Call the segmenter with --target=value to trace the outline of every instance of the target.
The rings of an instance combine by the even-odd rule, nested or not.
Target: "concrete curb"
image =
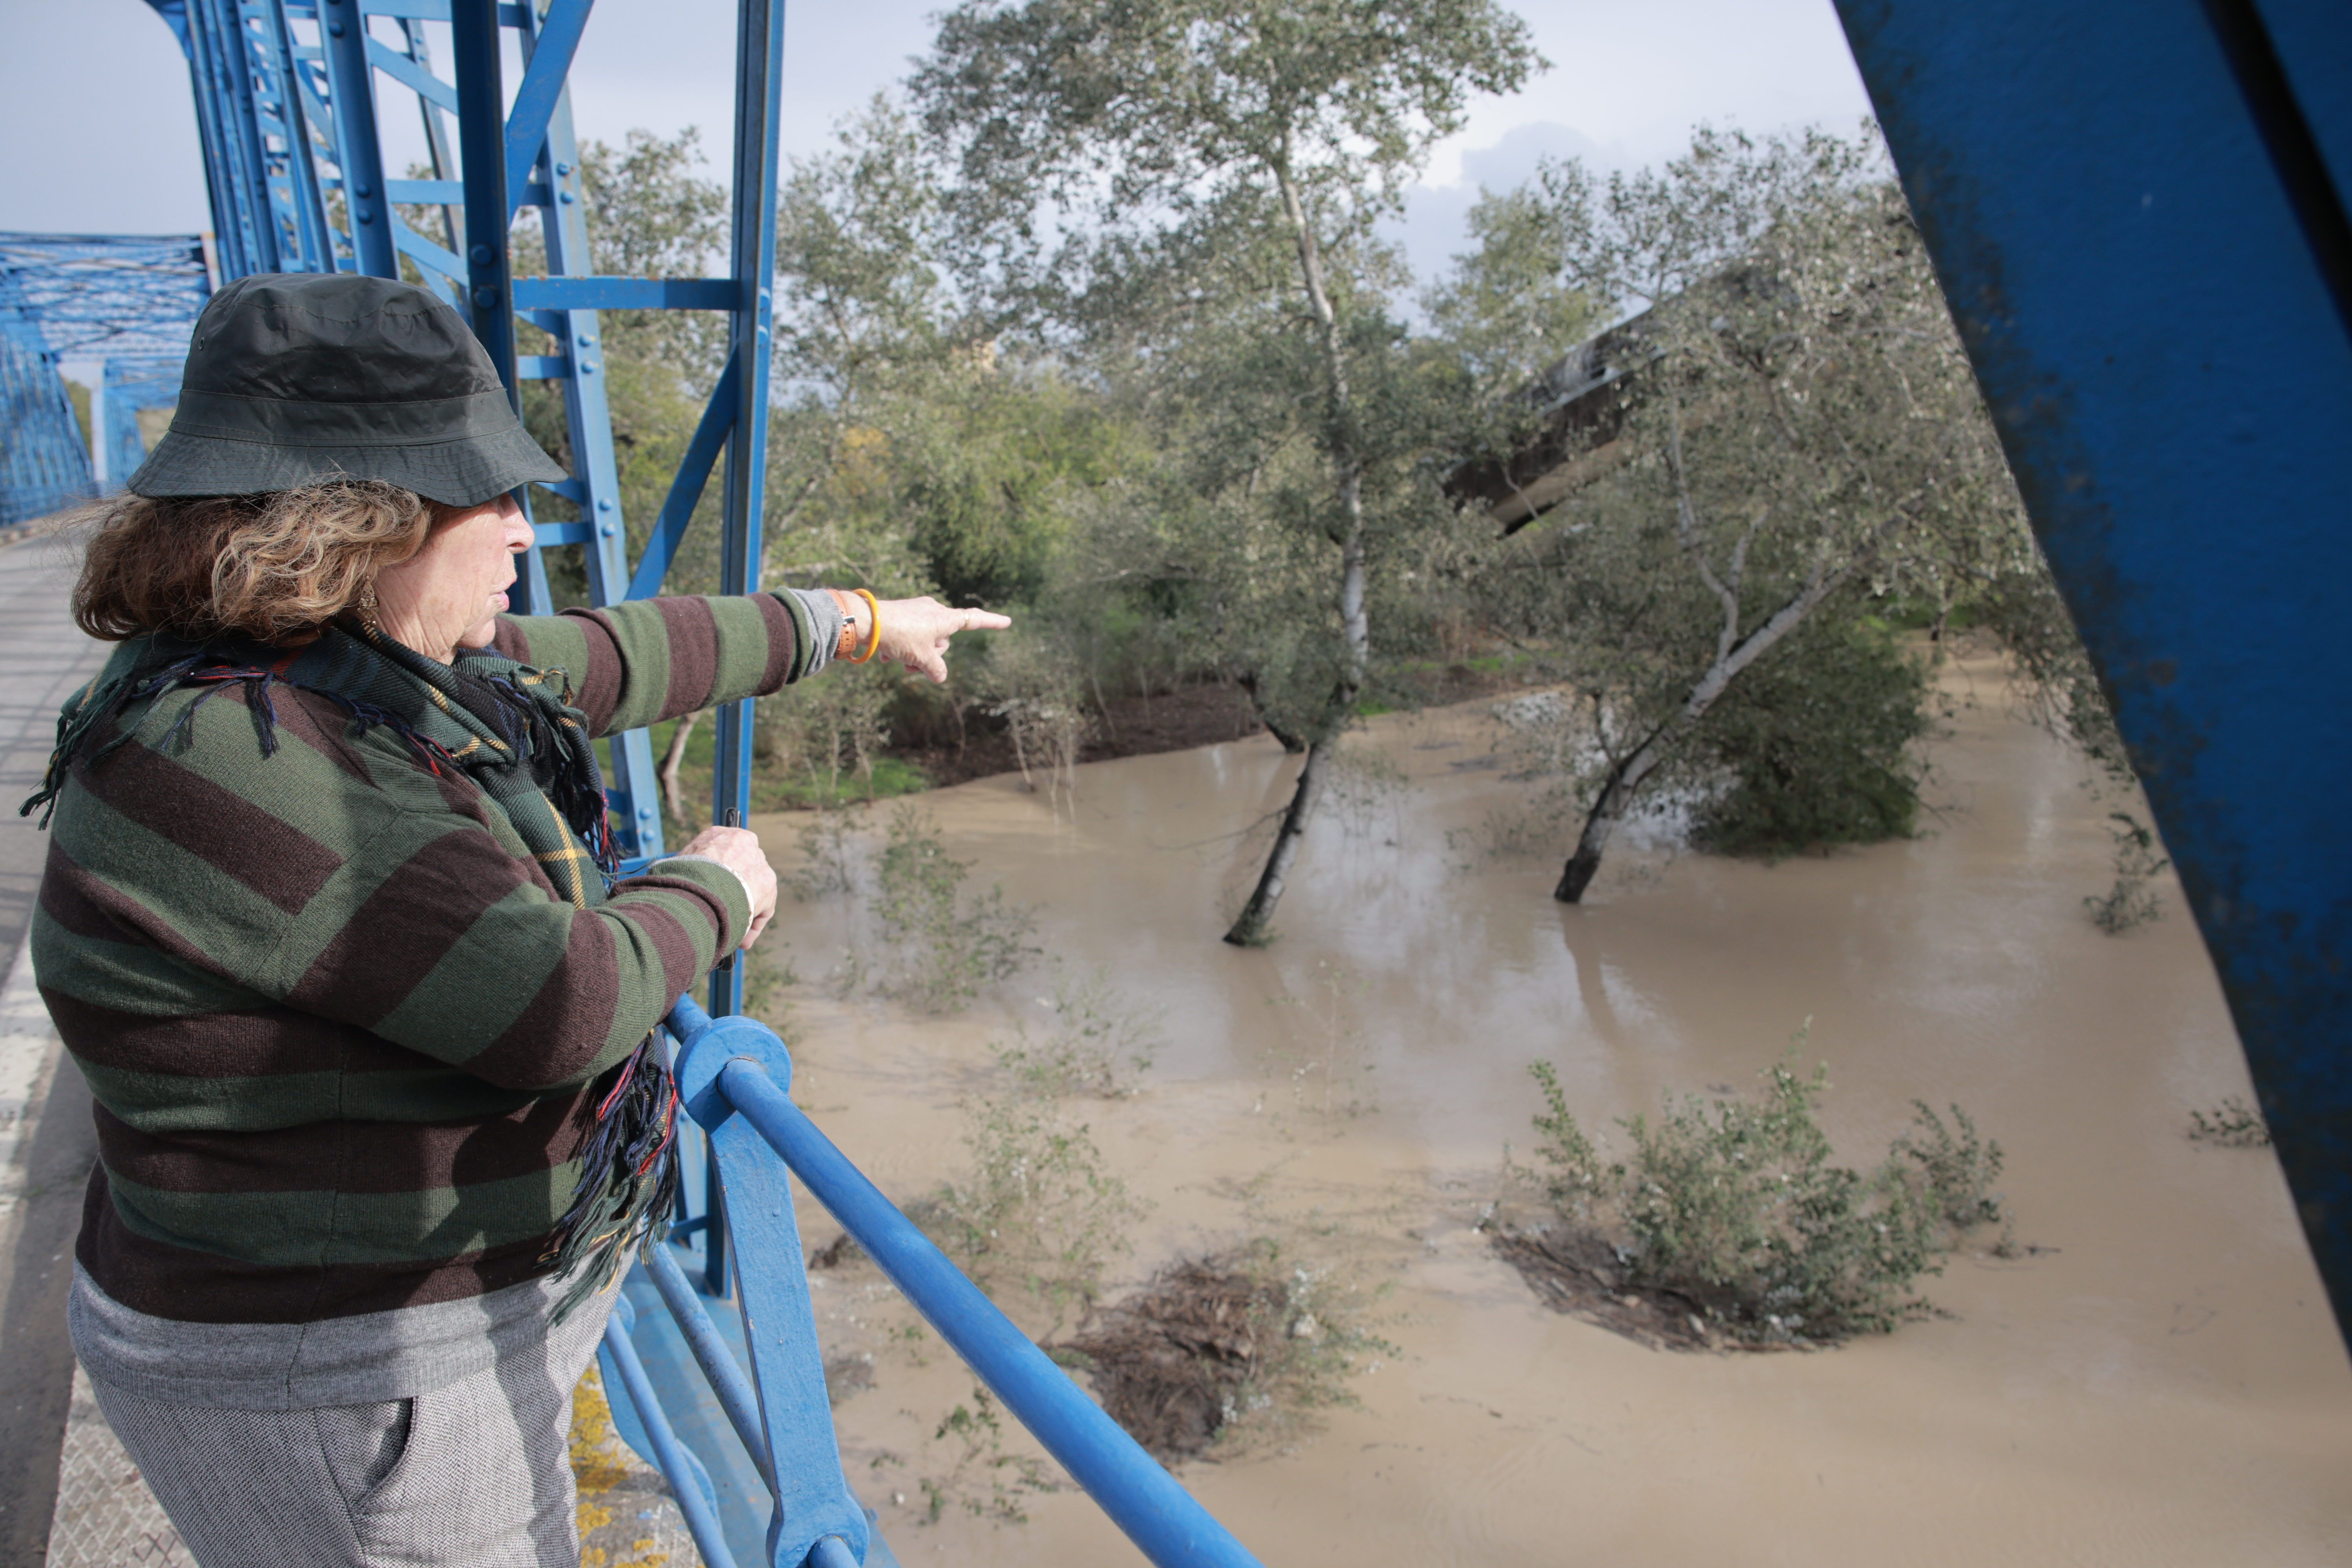
[[[27,1176],[25,1161],[63,1049],[36,986],[28,938],[20,945],[4,984],[0,984],[0,1219],[4,1219],[23,1202]]]

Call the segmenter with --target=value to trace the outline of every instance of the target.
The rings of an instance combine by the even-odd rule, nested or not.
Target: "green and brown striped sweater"
[[[750,914],[741,883],[715,862],[663,860],[587,908],[562,898],[499,805],[462,774],[428,766],[391,728],[363,728],[323,694],[276,688],[276,752],[265,756],[245,685],[216,689],[174,738],[173,723],[206,693],[181,687],[126,710],[115,722],[133,738],[98,761],[77,760],[58,797],[32,942],[39,988],[95,1099],[101,1164],[92,1174],[77,1258],[100,1289],[138,1312],[198,1323],[298,1323],[477,1296],[543,1275],[546,1237],[571,1198],[593,1111],[590,1081],[628,1055],[678,995],[740,940]],[[494,651],[570,678],[575,702],[601,735],[776,689],[824,661],[806,608],[783,595],[659,599],[551,617],[501,618]],[[137,640],[118,652],[110,673],[140,658]]]

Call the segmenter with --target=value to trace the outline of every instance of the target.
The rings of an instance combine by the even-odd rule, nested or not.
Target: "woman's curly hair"
[[[87,508],[79,521],[96,523],[71,602],[75,621],[89,636],[110,642],[159,631],[195,643],[235,633],[271,646],[299,646],[313,639],[325,621],[359,604],[380,569],[404,561],[423,546],[441,508],[414,492],[373,480],[352,480],[251,496],[157,500],[126,493]]]

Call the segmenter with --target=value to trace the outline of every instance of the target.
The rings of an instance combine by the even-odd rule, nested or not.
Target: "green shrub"
[[[1552,1170],[1547,1188],[1555,1204],[1582,1212],[1610,1176],[1595,1148],[1578,1125],[1569,1107],[1555,1068],[1549,1062],[1538,1061],[1529,1065],[1548,1105],[1548,1112],[1533,1119],[1541,1138],[1537,1150]]]
[[[2271,1146],[2272,1139],[2268,1125],[2260,1111],[2234,1096],[2222,1100],[2210,1113],[2192,1110],[2189,1135],[2193,1140],[2229,1147],[2252,1148]]]
[[[1729,786],[1700,809],[1693,836],[1695,846],[1713,853],[1778,858],[1829,845],[1869,843],[1909,836],[1915,824],[1920,769],[1911,746],[1928,731],[1927,671],[1885,629],[1858,623],[1810,623],[1743,674],[1709,712],[1700,732],[1699,762],[1727,778]]]
[[[961,893],[971,865],[950,857],[931,819],[911,806],[902,806],[892,815],[876,867],[876,910],[892,963],[882,987],[928,1010],[945,1011],[965,1006],[987,985],[1016,973],[1043,951],[1028,942],[1036,928],[1033,910],[1007,903],[1000,886],[974,898]]]
[[[2083,900],[2095,924],[2108,935],[2119,935],[2161,917],[2162,899],[2150,883],[2169,867],[2168,858],[2160,854],[2153,828],[2126,812],[2111,812],[2109,831],[2114,843],[2116,879],[2107,894],[2088,896]]]
[[[1981,1140],[1971,1119],[1957,1103],[1947,1106],[1953,1121],[1950,1127],[1925,1100],[1915,1100],[1915,1129],[1897,1138],[1893,1152],[1912,1163],[1909,1172],[1927,1210],[1955,1235],[2002,1218],[2003,1204],[1992,1189],[2005,1157],[1999,1142]]]
[[[922,1523],[937,1524],[953,1501],[972,1516],[1003,1523],[1026,1523],[1025,1497],[1061,1489],[1051,1466],[1033,1456],[1005,1450],[1005,1434],[995,1399],[984,1384],[974,1382],[970,1405],[960,1403],[944,1417],[932,1436],[934,1443],[954,1439],[961,1449],[945,1477],[920,1477],[919,1483],[926,1500]]]
[[[1837,1163],[1814,1112],[1826,1083],[1826,1067],[1804,1078],[1785,1059],[1769,1070],[1761,1095],[1711,1103],[1696,1097],[1669,1100],[1657,1116],[1621,1120],[1633,1149],[1627,1162],[1604,1164],[1570,1110],[1551,1064],[1531,1064],[1547,1108],[1534,1119],[1550,1197],[1565,1218],[1609,1236],[1633,1283],[1685,1298],[1736,1340],[1825,1342],[1892,1328],[1931,1309],[1912,1291],[1920,1276],[1941,1272],[1937,1258],[1961,1233],[2001,1215],[1992,1187],[2003,1157],[1956,1105],[1949,1123],[1921,1101],[1911,1129],[1867,1172]]]
[[[1051,1108],[1030,1101],[983,1101],[975,1108],[964,1138],[971,1167],[962,1178],[946,1184],[914,1217],[977,1279],[1017,1281],[1050,1310],[1056,1325],[1072,1307],[1084,1310],[1098,1297],[1109,1261],[1129,1250],[1129,1231],[1146,1211],[1107,1166],[1086,1125],[1070,1122]]]
[[[856,863],[853,849],[855,827],[846,811],[819,810],[799,827],[797,837],[803,858],[802,865],[783,879],[785,888],[800,901],[808,902],[830,896],[854,894],[857,886]]]

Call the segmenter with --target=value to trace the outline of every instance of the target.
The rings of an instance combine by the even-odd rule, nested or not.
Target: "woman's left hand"
[[[880,643],[875,658],[894,661],[941,683],[947,676],[944,656],[952,637],[959,632],[1004,629],[1012,626],[1009,616],[978,608],[951,608],[927,595],[909,599],[879,602]]]

